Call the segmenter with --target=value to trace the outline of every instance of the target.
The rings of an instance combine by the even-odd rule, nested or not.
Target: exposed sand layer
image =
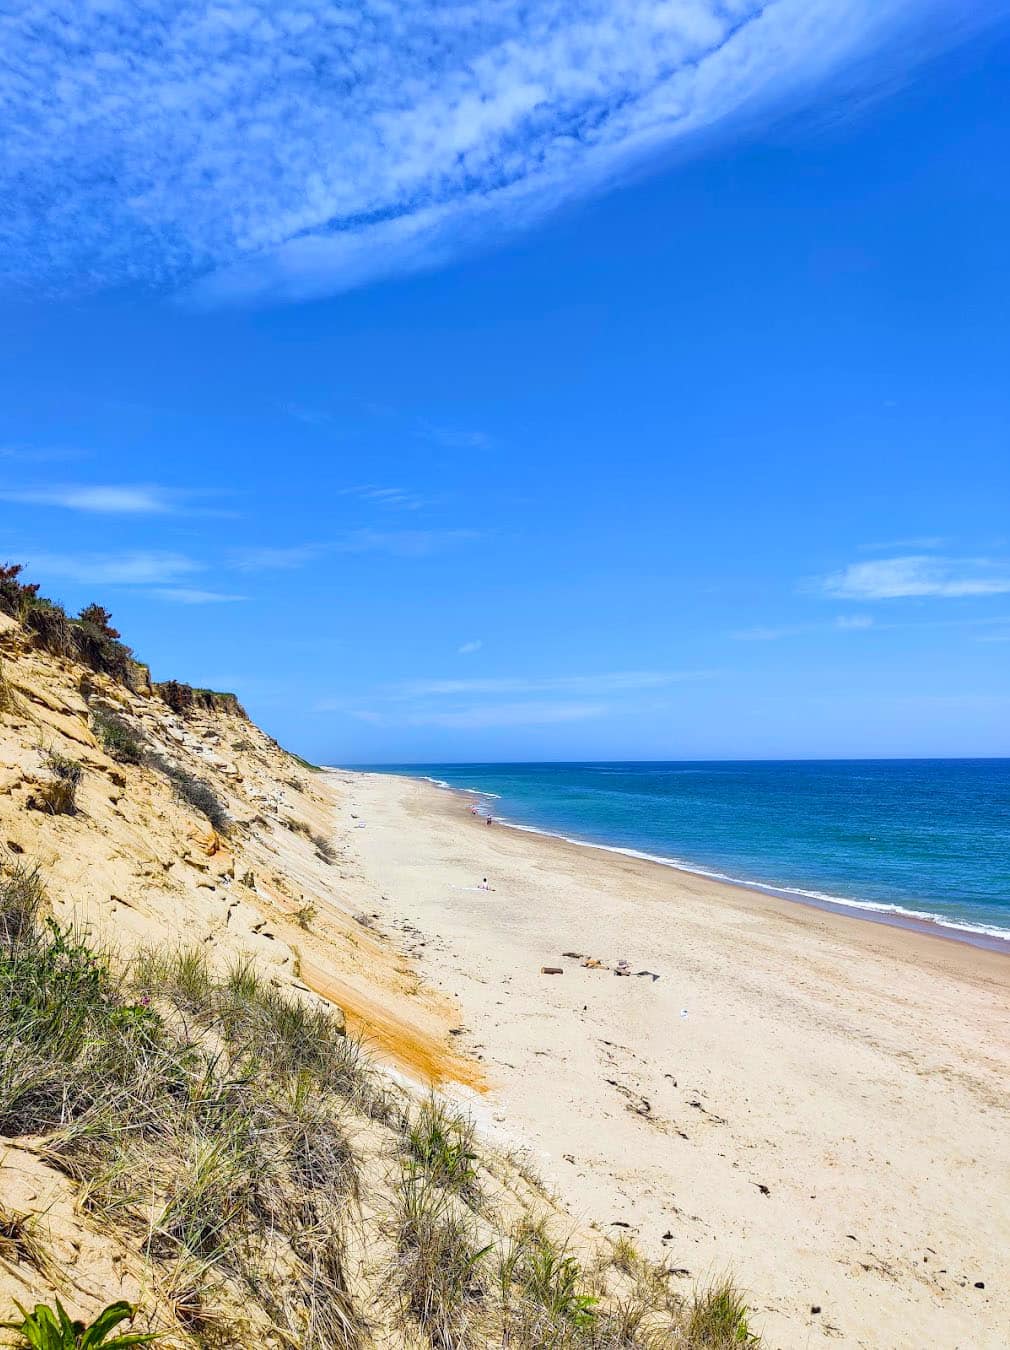
[[[850,1346],[993,1350],[1010,1345],[1010,961],[998,954],[804,907],[642,861],[481,823],[470,816],[463,798],[427,784],[383,775],[330,774],[346,833],[341,844],[356,862],[382,928],[399,930],[422,975],[459,1000],[458,1045],[480,1057],[491,1087],[474,1111],[495,1128],[532,1147],[541,1170],[580,1221],[594,1221],[611,1235],[625,1230],[647,1256],[659,1254],[691,1279],[732,1269],[748,1290],[768,1345],[800,1348],[827,1341]],[[632,977],[582,967],[567,951],[631,963]],[[564,967],[562,976],[541,975],[543,965]],[[494,891],[477,888],[486,874]]]

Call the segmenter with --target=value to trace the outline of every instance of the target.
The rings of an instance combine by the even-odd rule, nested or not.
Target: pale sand
[[[747,1290],[768,1346],[804,1347],[830,1340],[838,1345],[979,1350],[1010,1346],[1010,1017],[1010,959],[963,945],[830,914],[631,858],[484,824],[471,818],[461,797],[422,783],[387,776],[331,774],[341,826],[365,823],[342,836],[362,869],[360,894],[419,960],[419,973],[459,1000],[460,1047],[480,1055],[491,1089],[476,1105],[477,1116],[533,1150],[539,1170],[580,1221],[630,1235],[642,1252],[690,1272],[683,1284],[731,1269]],[[620,978],[561,958],[570,949],[660,975]],[[564,965],[560,978],[540,975],[541,965]],[[494,892],[475,889],[486,873]]]

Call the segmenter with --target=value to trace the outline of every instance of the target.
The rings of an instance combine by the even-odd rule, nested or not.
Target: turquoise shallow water
[[[904,760],[900,761],[658,762],[539,764],[449,764],[368,766],[484,793],[480,803],[502,821],[590,843],[642,853],[695,870],[817,902],[836,902],[860,908],[867,914],[919,917],[962,930],[1010,939],[1010,760]]]

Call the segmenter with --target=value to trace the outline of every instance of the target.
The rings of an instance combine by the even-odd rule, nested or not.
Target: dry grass
[[[56,1284],[60,1279],[59,1272],[50,1255],[47,1239],[43,1234],[41,1221],[38,1215],[17,1212],[0,1203],[0,1259],[12,1267],[22,1264],[30,1266],[51,1283]]]
[[[0,664],[0,715],[20,712],[20,705],[13,686],[4,674],[2,664]]]
[[[74,815],[77,809],[76,797],[78,788],[83,777],[83,767],[81,763],[52,749],[44,749],[42,753],[44,765],[49,770],[51,777],[38,785],[31,801],[37,808],[55,815],[61,814]]]

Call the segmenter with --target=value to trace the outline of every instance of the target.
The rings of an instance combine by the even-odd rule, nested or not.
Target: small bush
[[[77,654],[72,622],[60,604],[38,597],[29,602],[24,611],[22,618],[25,627],[35,634],[39,645],[54,655],[65,657],[70,657]]]
[[[119,631],[111,626],[111,614],[100,605],[92,604],[83,608],[77,620],[72,621],[71,631],[78,658],[97,672],[107,673],[119,681],[126,681],[133,656],[131,649],[121,642]]]
[[[0,610],[16,619],[21,620],[27,608],[37,599],[40,586],[36,583],[32,584],[22,583],[18,579],[23,571],[23,564],[0,564]]]
[[[295,911],[293,916],[300,927],[305,930],[308,931],[312,923],[318,915],[318,910],[316,906],[312,904],[305,904]]]
[[[139,764],[143,761],[145,752],[144,741],[137,731],[121,716],[111,711],[101,710],[92,714],[92,727],[103,747],[113,758],[122,763]]]
[[[157,754],[153,754],[148,757],[148,762],[168,778],[179,797],[204,815],[219,834],[227,834],[231,825],[231,820],[225,807],[209,783]]]

